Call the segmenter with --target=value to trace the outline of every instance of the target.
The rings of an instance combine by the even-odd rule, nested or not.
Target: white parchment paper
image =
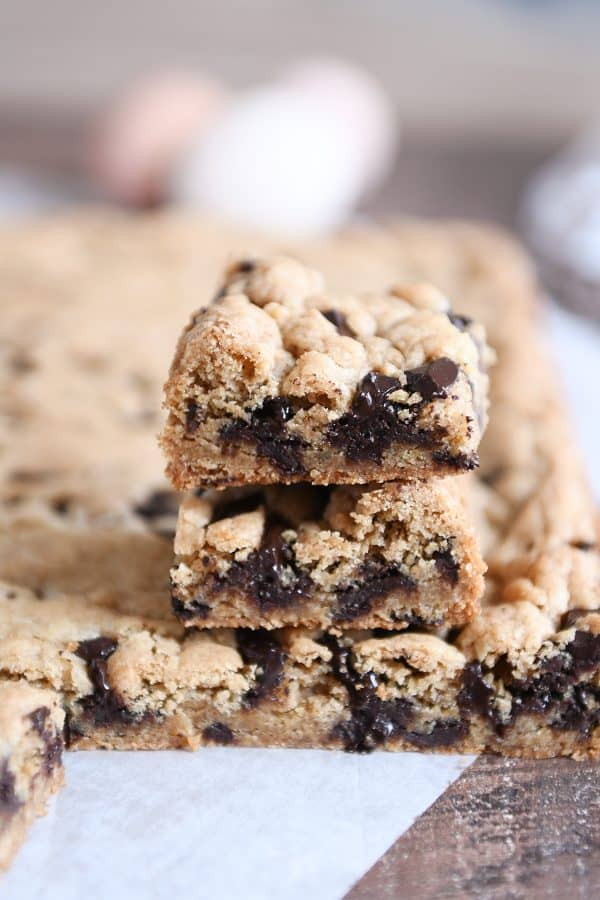
[[[38,821],[0,888],[0,895],[7,900],[97,900],[151,900],[168,897],[210,900],[281,898],[288,900],[331,900],[342,896],[351,886],[472,761],[472,757],[377,753],[367,757],[324,751],[223,749],[205,749],[195,754],[180,752],[83,752],[67,754],[67,786],[52,803],[49,816]]]

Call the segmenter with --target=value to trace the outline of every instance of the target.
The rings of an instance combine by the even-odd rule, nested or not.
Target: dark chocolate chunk
[[[248,274],[254,271],[256,267],[256,261],[251,259],[246,259],[238,262],[235,266],[232,271],[242,274]]]
[[[370,613],[376,600],[382,600],[394,591],[401,591],[405,593],[414,591],[416,587],[415,581],[401,571],[396,564],[388,563],[382,559],[369,559],[361,566],[357,575],[355,583],[340,589],[336,593],[338,606],[333,616],[334,622],[350,621]]]
[[[121,700],[112,689],[108,679],[107,666],[107,661],[119,644],[111,638],[102,636],[97,638],[84,641],[79,644],[76,652],[87,664],[88,675],[94,687],[93,694],[80,701],[82,708],[92,715],[96,725],[109,725],[117,721],[131,721],[132,717]]]
[[[180,622],[185,622],[194,619],[202,619],[207,618],[211,610],[210,606],[198,599],[194,598],[190,600],[183,601],[177,596],[176,589],[173,587],[171,595],[171,604],[173,612]]]
[[[231,729],[224,723],[217,721],[204,728],[203,733],[203,739],[209,742],[225,746],[232,744],[234,741],[234,735]]]
[[[339,639],[332,635],[327,635],[323,641],[332,653],[331,667],[333,674],[346,687],[351,714],[349,719],[335,725],[331,736],[341,741],[348,752],[370,752],[390,738],[406,733],[414,714],[413,706],[408,700],[382,701],[376,693],[380,677],[371,671],[361,676],[353,666],[351,650],[343,645]]]
[[[195,433],[200,425],[200,421],[198,416],[199,408],[195,400],[189,399],[186,405],[186,433],[190,435]]]
[[[403,388],[402,382],[398,379],[373,372],[369,372],[362,380],[354,396],[351,411],[358,417],[368,417],[384,403],[388,395]]]
[[[66,515],[69,511],[72,502],[70,498],[63,496],[59,496],[51,499],[51,507],[54,512],[58,515],[62,516]]]
[[[573,626],[579,618],[592,613],[598,613],[600,610],[594,609],[574,608],[569,610],[562,616],[560,624],[560,629],[567,629]]]
[[[244,442],[256,445],[257,455],[266,458],[285,475],[302,475],[306,471],[302,459],[302,451],[306,443],[297,436],[289,433],[285,425],[295,416],[295,410],[290,400],[284,397],[273,397],[265,400],[261,406],[252,410],[250,422],[238,418],[221,429],[220,436],[224,443]]]
[[[453,384],[458,376],[459,369],[455,362],[447,358],[443,357],[406,372],[406,389],[411,393],[418,392],[426,401],[445,396],[445,389]]]
[[[466,330],[474,321],[469,317],[450,312],[447,314],[448,318],[453,325],[457,328],[462,331]]]
[[[46,707],[39,707],[29,715],[32,726],[44,743],[44,748],[42,766],[42,771],[47,777],[51,776],[55,768],[59,765],[62,758],[63,744],[62,735],[56,733],[51,725],[50,718],[50,710]]]
[[[463,716],[468,717],[477,714],[488,720],[495,730],[502,724],[493,702],[495,695],[494,687],[485,680],[483,669],[480,662],[474,661],[469,663],[464,667],[462,675],[462,687],[458,695],[458,705]]]
[[[213,578],[209,588],[218,591],[233,587],[241,590],[263,610],[291,607],[310,597],[312,590],[312,582],[309,575],[297,565],[293,548],[283,537],[287,524],[278,517],[272,515],[266,523],[260,547],[250,553],[246,560],[233,563],[226,572]]]
[[[0,761],[0,814],[5,813],[13,813],[17,811],[22,804],[17,795],[16,790],[15,776],[9,768],[7,759]]]
[[[342,451],[350,461],[370,461],[380,464],[384,453],[395,442],[424,447],[434,447],[437,442],[437,436],[416,426],[414,422],[420,408],[420,403],[409,408],[406,404],[390,402],[389,395],[404,387],[399,380],[370,371],[361,381],[354,396],[350,410],[328,426],[327,435],[329,442]],[[398,416],[403,410],[408,416],[404,419]]]
[[[401,736],[408,742],[419,748],[426,749],[437,747],[445,747],[454,745],[465,738],[468,733],[468,725],[464,720],[457,718],[435,721],[430,732],[420,732],[408,731]]]
[[[571,541],[571,546],[576,549],[586,552],[589,552],[595,549],[597,545],[595,543],[582,540]]]
[[[450,549],[442,551],[437,551],[432,555],[435,562],[435,566],[440,575],[448,580],[450,584],[454,585],[458,584],[459,563],[454,557]]]
[[[278,643],[274,634],[266,630],[237,629],[236,634],[238,648],[243,660],[247,664],[257,666],[258,672],[255,685],[244,695],[244,705],[249,708],[257,706],[263,699],[271,699],[282,681],[287,654]]]
[[[479,662],[469,663],[463,671],[463,686],[458,698],[459,707],[465,718],[477,713],[487,719],[499,736],[521,715],[544,714],[551,728],[575,730],[585,737],[600,723],[600,689],[591,682],[580,682],[581,676],[596,670],[600,664],[600,635],[576,630],[573,640],[553,656],[541,659],[535,676],[525,679],[516,677],[506,659],[499,660],[493,671],[494,677],[502,680],[505,690],[512,700],[510,714],[503,720],[494,704],[495,688],[484,679],[484,669]]]
[[[432,453],[432,460],[439,464],[458,471],[470,471],[478,467],[479,463],[479,458],[476,451],[469,455],[465,454],[451,454],[446,451],[436,451]]]
[[[343,336],[356,337],[355,333],[349,326],[347,320],[346,315],[340,311],[335,309],[332,309],[327,311],[322,311],[322,315],[335,326],[339,334]]]

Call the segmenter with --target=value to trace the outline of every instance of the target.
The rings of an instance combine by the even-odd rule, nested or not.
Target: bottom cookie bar
[[[531,757],[596,756],[600,751],[600,626],[597,555],[584,549],[571,549],[561,562],[570,579],[573,608],[554,616],[525,600],[491,605],[460,632],[439,636],[421,631],[332,633],[300,629],[187,631],[165,618],[144,619],[70,598],[39,599],[29,591],[5,587],[0,602],[0,677],[48,682],[59,692],[67,717],[68,744],[75,748],[195,748],[203,744],[342,748],[349,751],[420,749],[466,752],[490,751]],[[594,609],[581,608],[582,602],[594,603]]]
[[[64,782],[62,763],[64,713],[55,694],[51,691],[31,687],[25,682],[8,682],[0,685],[0,870],[7,868],[36,816],[44,815],[48,798]]]

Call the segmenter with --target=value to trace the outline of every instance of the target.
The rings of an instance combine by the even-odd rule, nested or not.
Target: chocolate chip
[[[445,389],[454,383],[458,376],[459,370],[458,366],[450,359],[443,357],[406,372],[406,388],[408,392],[413,393],[418,392],[426,401],[445,396]]]
[[[339,639],[332,635],[327,635],[324,642],[332,654],[331,667],[334,677],[346,687],[351,715],[349,719],[339,723],[333,728],[332,737],[341,740],[347,752],[370,752],[400,730],[405,730],[413,715],[412,705],[405,699],[386,703],[377,696],[378,676],[371,672],[361,676],[354,667],[350,649],[342,644]]]
[[[333,616],[333,622],[347,622],[370,613],[376,600],[382,600],[394,591],[406,593],[414,591],[416,587],[415,581],[401,571],[397,565],[389,563],[382,559],[372,559],[366,561],[359,570],[355,583],[340,589],[336,593],[338,607]]]
[[[586,615],[599,612],[600,610],[594,609],[574,608],[567,611],[561,618],[560,627],[561,630],[570,628],[576,623],[578,619]]]
[[[177,619],[183,623],[196,619],[206,619],[211,611],[210,606],[197,599],[185,600],[180,599],[177,594],[177,589],[174,585],[171,595],[171,604],[173,612]]]
[[[29,715],[32,726],[44,743],[44,747],[42,763],[42,771],[49,778],[62,759],[63,743],[62,736],[53,729],[50,718],[50,711],[48,707],[39,707]]]
[[[199,416],[199,407],[195,400],[189,399],[186,405],[186,433],[190,435],[195,433],[199,427],[200,423]]]
[[[436,569],[440,575],[446,579],[452,585],[458,584],[458,576],[460,567],[458,562],[454,557],[450,549],[434,552],[433,557]]]
[[[402,388],[400,380],[369,371],[364,377],[357,388],[349,411],[330,424],[327,431],[327,437],[332,446],[340,449],[349,460],[356,462],[369,461],[381,464],[384,452],[396,441],[411,445],[428,446],[436,444],[431,434],[417,428],[413,422],[418,410],[410,410],[403,404],[390,402],[389,395]],[[399,415],[403,410],[409,418],[403,419]]]
[[[446,451],[436,451],[432,453],[433,461],[445,467],[453,469],[457,471],[470,471],[478,467],[479,463],[479,458],[477,453],[468,454],[452,454]]]
[[[256,261],[250,259],[246,259],[238,262],[234,267],[232,271],[242,274],[246,274],[250,273],[254,271],[256,267]]]
[[[261,611],[280,608],[289,608],[310,597],[312,590],[312,580],[297,564],[293,548],[282,536],[288,524],[272,514],[266,523],[261,543],[258,549],[250,553],[246,560],[233,563],[225,573],[214,577],[209,589],[216,592],[233,587],[241,590],[258,605]]]
[[[410,382],[406,386],[398,379],[371,371],[364,376],[356,391],[349,411],[328,426],[327,436],[329,443],[343,451],[350,461],[371,461],[381,465],[384,452],[396,442],[433,450],[443,440],[446,433],[444,428],[424,429],[417,426],[416,420],[424,404],[435,397],[443,396],[445,389],[456,377],[458,369],[453,362],[442,358],[426,366],[407,373]],[[477,458],[455,457],[440,452],[438,462],[453,468],[474,468]],[[423,400],[410,404],[390,400],[390,395],[403,388],[411,392],[419,390]]]
[[[87,672],[93,686],[94,690],[92,695],[84,698],[81,702],[81,707],[93,716],[96,725],[109,725],[116,721],[131,721],[131,716],[124,704],[112,689],[108,678],[107,661],[116,650],[118,645],[112,638],[102,636],[97,638],[80,642],[76,651],[77,655],[87,663]]]
[[[236,634],[238,649],[244,662],[249,665],[255,665],[258,670],[254,687],[247,691],[243,700],[244,706],[251,708],[256,707],[263,699],[271,699],[282,682],[284,673],[284,665],[288,655],[279,645],[273,633],[263,630],[237,629]]]
[[[59,496],[52,499],[50,504],[53,511],[58,515],[63,516],[67,514],[70,508],[71,503],[71,499],[67,497],[63,496]]]
[[[16,792],[16,787],[15,776],[9,768],[7,758],[0,763],[0,813],[14,813],[23,805],[19,799]]]
[[[302,451],[306,443],[297,436],[289,433],[285,425],[295,416],[294,406],[287,397],[272,397],[265,400],[261,406],[252,410],[249,422],[242,419],[237,419],[222,428],[220,434],[222,441],[226,443],[246,442],[255,445],[257,455],[266,458],[285,475],[301,475],[306,472],[302,459]]]
[[[540,659],[536,675],[526,679],[517,677],[506,659],[500,660],[493,670],[494,677],[502,681],[505,694],[511,698],[510,713],[503,718],[495,705],[496,690],[484,678],[484,670],[480,662],[469,663],[463,671],[462,679],[463,685],[458,697],[459,708],[465,718],[477,713],[488,720],[498,735],[502,735],[520,715],[544,714],[550,727],[562,730],[569,729],[588,736],[600,722],[600,689],[592,682],[579,682],[582,675],[595,671],[600,663],[600,636],[577,630],[573,640],[554,655]]]
[[[464,720],[456,718],[450,718],[452,719],[435,721],[432,726],[431,730],[427,732],[420,732],[408,731],[402,735],[405,740],[416,747],[423,749],[452,746],[465,738],[468,733],[468,725]]]
[[[217,721],[204,728],[203,733],[203,739],[206,741],[225,746],[234,743],[234,735],[231,729],[225,724]]]
[[[485,680],[483,670],[480,662],[474,660],[465,666],[462,673],[462,687],[457,698],[459,709],[464,716],[469,717],[473,714],[477,714],[488,720],[495,729],[501,724],[498,714],[493,702],[495,695],[494,687]]]
[[[327,311],[322,311],[322,315],[331,323],[335,326],[339,334],[343,336],[356,337],[355,333],[348,324],[346,315],[340,311],[335,309],[331,309]]]
[[[373,372],[369,372],[362,380],[354,396],[351,409],[356,416],[369,417],[378,407],[382,406],[389,394],[402,389],[402,382],[398,379]]]
[[[577,549],[585,552],[589,552],[597,548],[595,543],[582,540],[571,541],[571,546],[575,549]]]

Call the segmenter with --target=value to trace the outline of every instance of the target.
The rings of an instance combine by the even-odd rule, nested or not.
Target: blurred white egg
[[[380,89],[361,70],[331,61],[316,61],[295,66],[280,83],[238,95],[213,123],[211,129],[200,134],[183,155],[173,175],[171,194],[176,203],[198,208],[240,224],[301,236],[322,233],[349,218],[365,191],[386,172],[392,158],[397,132],[395,118]]]

